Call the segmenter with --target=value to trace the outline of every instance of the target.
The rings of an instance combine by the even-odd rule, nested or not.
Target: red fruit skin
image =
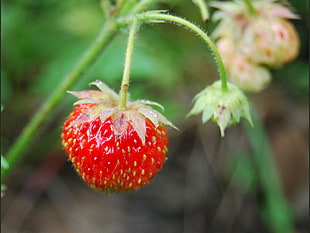
[[[94,188],[104,192],[122,192],[137,189],[149,184],[151,180],[158,171],[161,170],[166,159],[168,141],[167,136],[167,130],[162,126],[155,127],[153,123],[148,119],[146,119],[146,135],[144,146],[137,133],[129,123],[127,131],[117,138],[114,134],[112,126],[112,118],[110,117],[103,122],[98,116],[94,121],[76,124],[71,123],[80,115],[82,111],[89,108],[92,104],[81,104],[76,106],[63,125],[62,142],[63,146],[76,170],[80,175],[84,181]]]

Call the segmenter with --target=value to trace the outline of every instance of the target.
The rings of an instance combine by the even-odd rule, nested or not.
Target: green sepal
[[[219,126],[221,132],[221,136],[224,136],[224,131],[226,128],[238,123],[242,117],[249,121],[252,126],[253,124],[251,119],[249,102],[247,98],[241,90],[235,85],[231,83],[227,83],[227,90],[223,90],[221,85],[221,81],[218,80],[197,94],[194,98],[195,103],[193,107],[187,115],[188,116],[196,115],[202,112],[202,122],[205,123],[210,119],[214,122]]]

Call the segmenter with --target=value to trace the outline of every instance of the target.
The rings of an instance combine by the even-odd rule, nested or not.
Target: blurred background
[[[290,0],[290,4],[301,19],[292,21],[298,31],[301,42],[300,56],[282,69],[272,71],[273,81],[267,89],[257,94],[249,94],[254,110],[263,125],[257,124],[257,130],[249,132],[247,123],[237,125],[227,129],[225,137],[221,138],[217,126],[210,122],[202,125],[201,116],[185,118],[192,106],[192,99],[194,95],[218,78],[216,65],[207,46],[197,37],[182,28],[167,24],[145,25],[141,27],[135,47],[130,89],[131,99],[147,99],[161,103],[165,108],[165,114],[180,130],[169,130],[169,148],[168,159],[162,171],[158,173],[151,184],[138,191],[118,194],[105,194],[89,188],[76,174],[62,149],[60,137],[62,124],[72,109],[75,98],[67,94],[48,117],[37,135],[24,153],[23,158],[12,171],[7,180],[5,193],[1,200],[1,233],[146,233],[222,233],[226,232],[243,233],[272,233],[271,224],[292,224],[295,233],[309,233],[309,98],[308,66],[309,62],[309,2],[305,0]],[[79,0],[1,0],[1,104],[5,107],[1,113],[1,152],[4,156],[19,134],[45,100],[74,66],[95,38],[103,22],[99,1]],[[75,91],[88,89],[88,82],[100,79],[118,92],[122,76],[127,35],[125,29],[117,36],[91,68],[71,89]],[[210,32],[217,26],[214,22],[202,23],[198,8],[189,0],[162,1],[155,7],[185,17]],[[273,193],[274,183],[269,182],[265,174],[275,174],[278,189]],[[283,212],[282,199],[288,207],[289,218]]]

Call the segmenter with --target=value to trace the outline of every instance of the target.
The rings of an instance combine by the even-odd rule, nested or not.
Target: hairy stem
[[[56,89],[50,96],[23,130],[20,135],[15,142],[6,155],[6,159],[10,167],[6,169],[1,169],[1,181],[5,180],[12,167],[22,158],[23,153],[29,145],[33,138],[35,133],[39,130],[40,126],[51,112],[51,111],[61,100],[67,89],[69,89],[71,85],[73,85],[77,79],[83,75],[94,62],[98,57],[103,50],[108,44],[116,33],[118,26],[111,21],[107,20],[97,38],[93,44],[86,52],[80,61],[72,71],[72,72],[67,75]]]
[[[138,20],[134,19],[131,25],[128,39],[127,48],[125,58],[125,63],[124,70],[121,87],[120,94],[119,108],[126,108],[127,95],[129,86],[130,74],[134,46],[134,42],[137,31],[138,26],[137,21]]]
[[[190,30],[193,31],[203,39],[208,45],[213,53],[219,69],[219,72],[221,80],[222,90],[225,91],[228,89],[227,84],[227,80],[226,73],[222,60],[216,47],[210,38],[204,31],[194,24],[182,18],[175,16],[165,14],[161,13],[146,12],[141,14],[136,15],[137,19],[141,21],[148,21],[154,23],[162,23],[163,21],[172,22],[181,25]]]

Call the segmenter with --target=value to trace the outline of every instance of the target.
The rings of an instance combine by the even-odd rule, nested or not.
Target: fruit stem
[[[222,91],[228,91],[226,72],[220,55],[215,45],[207,34],[207,33],[194,24],[180,17],[176,16],[169,15],[161,13],[155,13],[150,11],[150,12],[143,13],[136,15],[136,18],[141,21],[148,21],[154,23],[161,23],[164,21],[175,23],[181,25],[190,30],[195,32],[198,35],[206,42],[213,53],[215,59],[218,66],[221,81],[221,85]]]
[[[51,114],[52,109],[62,100],[63,96],[66,92],[76,81],[80,77],[85,73],[96,60],[105,47],[106,47],[116,33],[119,26],[114,23],[110,20],[107,20],[104,25],[97,38],[92,45],[86,52],[80,61],[72,71],[72,72],[67,75],[60,84],[50,96],[23,130],[20,135],[12,146],[7,153],[6,158],[10,168],[5,169],[1,169],[1,181],[4,181],[10,171],[18,161],[22,158],[23,152],[29,145],[34,136],[35,133],[39,130],[40,126],[47,117],[47,116]]]
[[[138,24],[136,19],[134,19],[130,27],[129,35],[128,40],[125,58],[125,63],[122,81],[120,93],[119,105],[119,109],[120,108],[126,109],[127,95],[129,86],[130,74],[131,67],[133,54],[134,44],[135,37],[137,32]]]
[[[252,0],[244,0],[244,2],[246,5],[249,11],[250,15],[254,15],[256,12],[256,10],[253,5],[251,1]]]

